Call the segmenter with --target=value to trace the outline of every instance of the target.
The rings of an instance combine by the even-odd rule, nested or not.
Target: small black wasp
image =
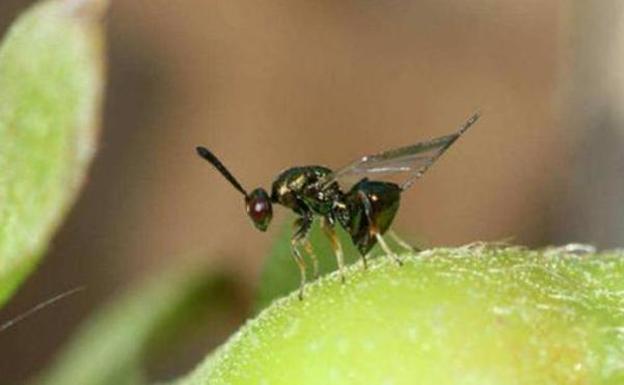
[[[295,231],[291,240],[293,256],[300,269],[301,281],[299,295],[301,299],[306,281],[306,266],[299,247],[303,246],[313,260],[317,272],[317,261],[307,237],[315,216],[320,217],[322,228],[329,238],[335,253],[341,276],[344,282],[344,265],[342,248],[336,236],[335,227],[338,222],[347,230],[360,253],[364,266],[367,266],[367,253],[378,242],[386,254],[400,264],[400,259],[390,249],[382,237],[386,232],[404,246],[410,247],[388,230],[398,210],[401,193],[406,190],[465,132],[478,120],[480,113],[475,113],[455,133],[428,141],[363,157],[336,171],[322,166],[307,166],[290,168],[282,172],[273,182],[270,196],[264,188],[257,188],[248,193],[213,153],[204,147],[197,147],[197,153],[211,164],[244,196],[247,213],[258,230],[266,231],[272,218],[272,204],[276,203],[293,210],[298,216],[295,222]],[[403,181],[399,184],[387,181],[371,180],[394,174],[404,175]],[[342,189],[339,183],[354,178],[358,180],[348,191]]]

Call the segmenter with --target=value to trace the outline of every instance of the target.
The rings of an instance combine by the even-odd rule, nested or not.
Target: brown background
[[[321,163],[334,168],[364,154],[449,133],[478,108],[484,117],[404,198],[396,226],[399,232],[425,240],[428,245],[457,245],[477,240],[496,240],[513,237],[513,242],[535,246],[581,241],[607,247],[622,245],[624,215],[620,206],[624,195],[621,117],[616,102],[620,96],[619,57],[614,52],[619,34],[618,3],[606,1],[599,6],[559,1],[373,1],[199,1],[132,0],[114,2],[109,13],[109,85],[100,150],[82,195],[55,241],[43,265],[0,316],[6,320],[59,291],[83,284],[88,290],[0,334],[0,383],[19,383],[42,368],[78,323],[103,300],[139,277],[184,260],[200,258],[224,262],[253,286],[278,225],[265,234],[255,231],[243,212],[242,199],[219,175],[194,155],[194,145],[205,144],[216,152],[247,188],[269,186],[274,176],[287,166]],[[3,0],[0,6],[2,31],[31,1]],[[183,371],[211,347],[203,346],[200,353],[167,374]],[[283,221],[286,215],[279,208],[275,222]]]

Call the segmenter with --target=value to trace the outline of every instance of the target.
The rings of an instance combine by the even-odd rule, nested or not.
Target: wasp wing
[[[363,157],[347,166],[328,175],[321,183],[324,187],[336,181],[346,181],[368,177],[377,178],[395,175],[405,175],[400,185],[403,190],[407,189],[428,170],[428,169],[463,133],[478,120],[480,114],[475,112],[455,133],[428,141]]]

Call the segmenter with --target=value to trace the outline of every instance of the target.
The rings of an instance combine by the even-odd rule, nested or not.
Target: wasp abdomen
[[[344,199],[345,207],[337,212],[336,216],[343,226],[349,232],[353,242],[362,255],[366,255],[377,241],[374,234],[384,234],[390,227],[399,208],[401,189],[397,184],[386,182],[364,179],[359,182],[346,194]]]

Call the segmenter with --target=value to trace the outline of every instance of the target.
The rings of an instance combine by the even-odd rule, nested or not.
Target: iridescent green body
[[[196,148],[198,155],[214,166],[244,198],[246,212],[258,230],[266,231],[272,219],[272,204],[280,204],[294,211],[298,217],[295,222],[296,229],[291,240],[293,257],[299,267],[301,279],[299,296],[303,299],[303,290],[306,280],[306,264],[299,248],[303,246],[313,261],[315,274],[318,273],[318,262],[307,236],[315,217],[321,217],[320,225],[332,243],[341,276],[344,281],[344,262],[342,248],[335,232],[335,226],[339,223],[348,231],[353,242],[361,254],[363,265],[367,266],[366,255],[377,242],[387,255],[401,265],[401,260],[388,246],[382,236],[391,226],[399,207],[401,193],[411,187],[429,168],[480,116],[476,112],[454,133],[431,140],[362,157],[354,162],[336,171],[320,166],[293,167],[281,172],[273,183],[270,194],[260,187],[248,192],[210,150],[201,146]],[[401,184],[377,180],[390,175],[403,175]],[[348,191],[342,191],[338,181],[358,180]],[[388,232],[404,248],[414,250],[411,246]]]
[[[393,183],[377,181],[371,181],[365,178],[356,183],[348,192],[343,192],[337,182],[321,186],[319,182],[332,173],[331,169],[321,166],[292,167],[278,175],[272,186],[271,193],[271,201],[282,205],[292,210],[301,217],[298,223],[302,228],[302,237],[306,234],[315,214],[322,217],[333,226],[337,221],[347,230],[361,254],[366,255],[375,244],[376,240],[373,230],[382,235],[388,230],[395,216],[399,206],[401,188]]]
[[[307,166],[305,167],[296,167],[290,168],[280,173],[273,183],[271,191],[271,199],[273,203],[278,203],[292,210],[299,215],[307,215],[310,213],[321,215],[327,215],[331,213],[333,203],[335,199],[339,199],[342,195],[338,184],[334,183],[321,189],[314,187],[326,176],[333,172],[328,168],[320,166]]]

